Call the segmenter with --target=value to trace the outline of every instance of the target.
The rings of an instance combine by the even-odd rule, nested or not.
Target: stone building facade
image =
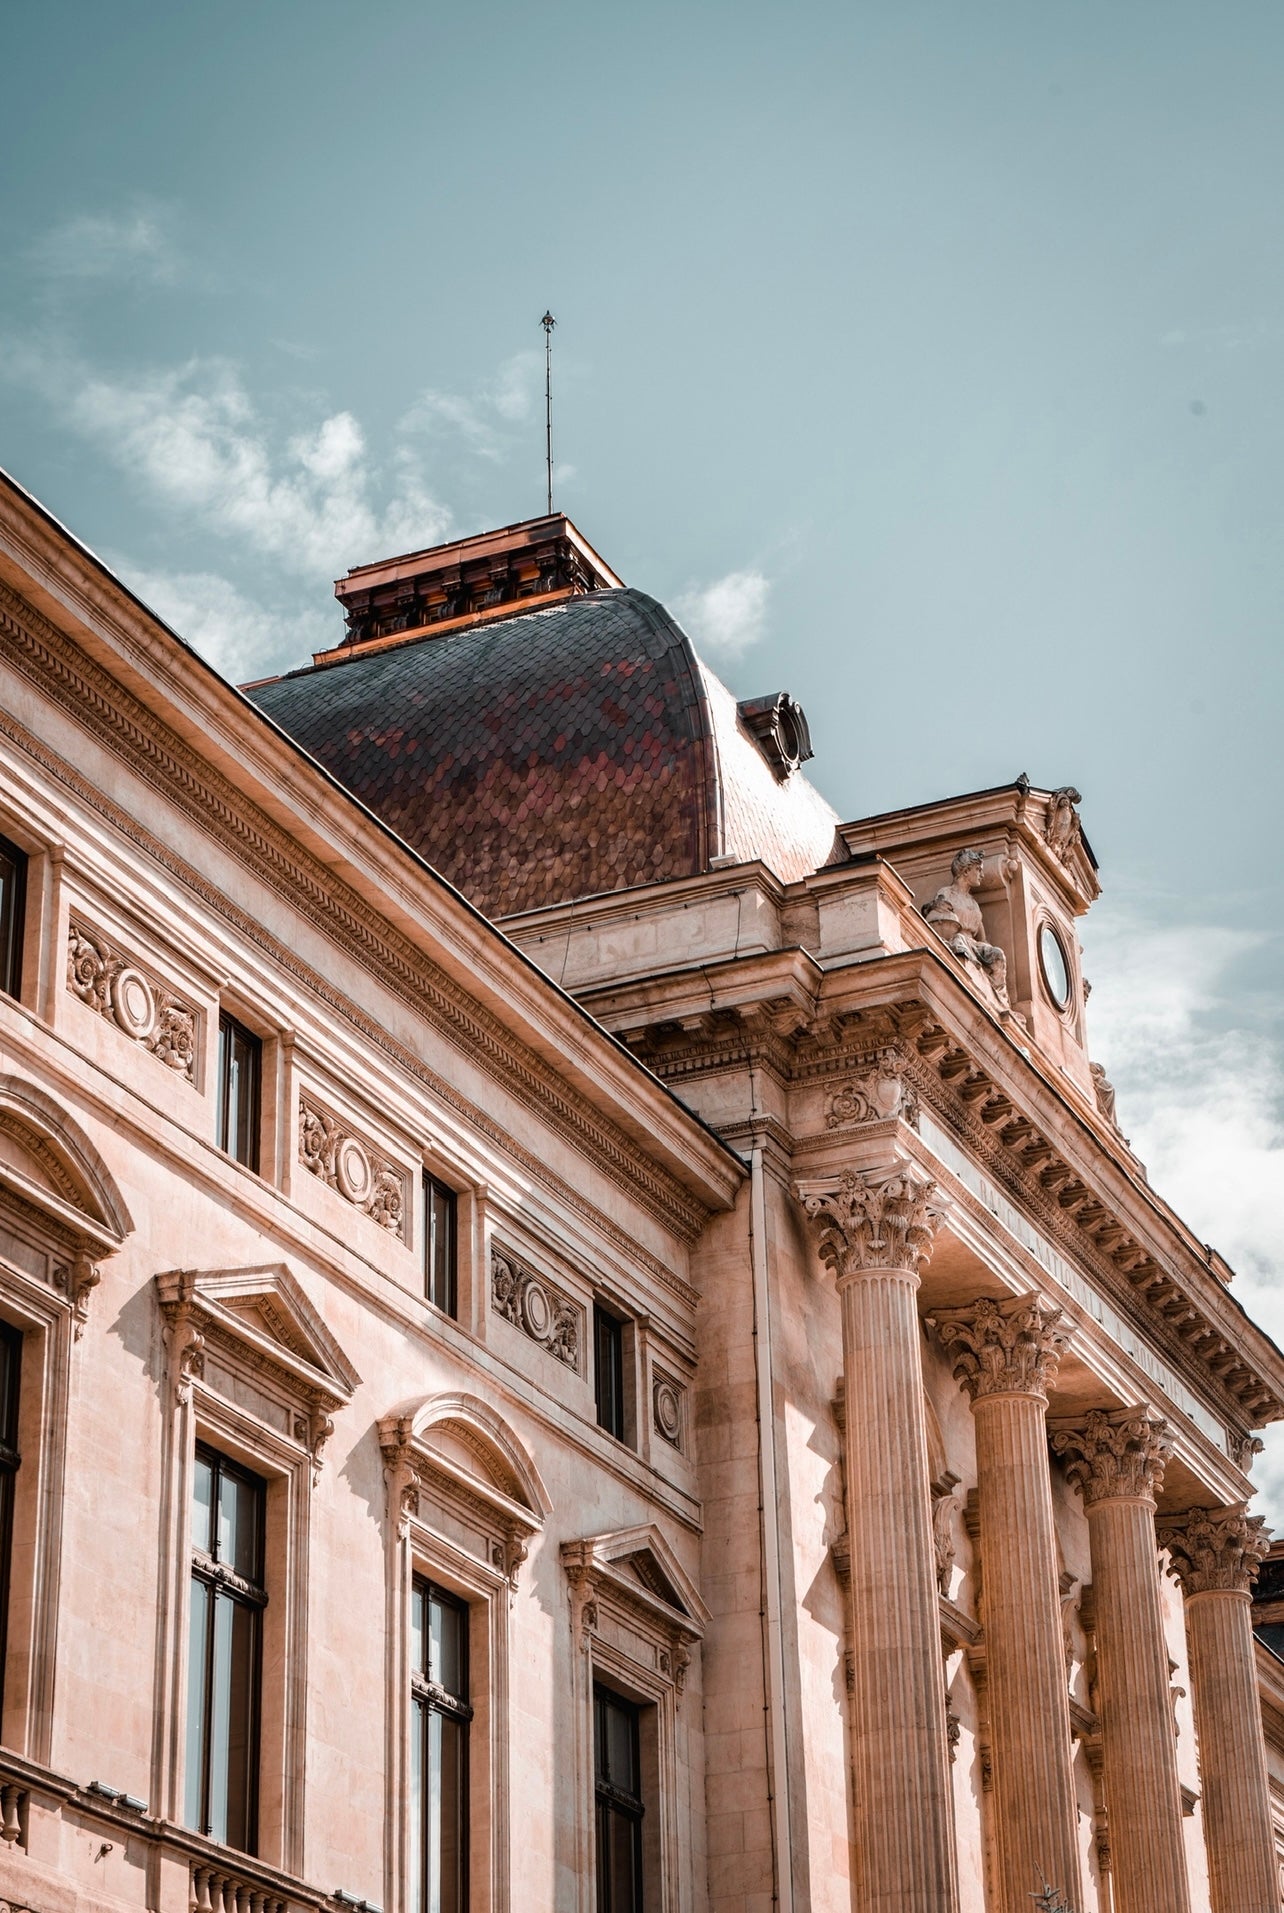
[[[164,1913],[499,1913],[1020,1913],[1037,1895],[1082,1913],[1262,1913],[1278,1908],[1284,1769],[1262,1734],[1284,1703],[1249,1597],[1266,1538],[1249,1506],[1254,1430],[1284,1413],[1284,1357],[1236,1304],[1230,1273],[1149,1187],[1090,1054],[1076,924],[1099,890],[1074,791],[1014,784],[845,825],[806,780],[807,720],[786,693],[736,703],[658,604],[625,586],[564,518],[363,567],[339,583],[347,634],[307,670],[237,693],[14,484],[0,484],[0,514],[0,1528],[6,1581],[0,1760],[0,1898],[36,1913],[107,1907]]]

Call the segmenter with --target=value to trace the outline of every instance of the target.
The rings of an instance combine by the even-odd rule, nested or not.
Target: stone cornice
[[[1236,1443],[1245,1447],[1248,1430],[1284,1415],[1284,1357],[1233,1298],[1201,1243],[1152,1189],[1101,1123],[982,1012],[936,953],[918,949],[842,966],[817,977],[813,959],[795,950],[753,960],[762,996],[727,1007],[721,999],[735,972],[728,964],[723,989],[715,993],[716,965],[705,972],[705,1010],[676,1025],[654,1001],[651,1027],[634,1031],[634,1047],[654,1071],[673,1082],[754,1065],[769,1072],[784,1091],[873,1067],[884,1046],[897,1046],[919,1100],[1064,1254],[1084,1270],[1229,1423]],[[793,1138],[794,1159],[800,1163],[828,1142],[821,1134]],[[608,1017],[609,991],[585,998]],[[685,996],[685,982],[674,972],[668,984]]]
[[[973,1400],[998,1394],[1022,1394],[1045,1403],[1070,1335],[1059,1327],[1063,1312],[1036,1293],[995,1299],[986,1296],[968,1307],[937,1310],[929,1318],[954,1362],[953,1374]]]
[[[28,604],[0,583],[0,642],[14,665],[60,706],[248,866],[473,1060],[483,1059],[511,1095],[559,1128],[602,1169],[626,1185],[664,1224],[691,1239],[718,1200],[701,1201],[659,1165],[643,1166],[636,1137],[599,1112],[536,1053],[432,962],[327,864],[315,858],[216,769],[203,764],[190,746]],[[6,732],[103,812],[114,810],[113,822],[225,916],[240,915],[243,933],[249,921],[153,836],[118,811],[9,721]],[[737,1176],[729,1160],[725,1172],[728,1200]],[[577,1030],[578,1045],[599,1041],[590,1030]],[[352,1012],[330,991],[331,1007]],[[308,775],[310,767],[296,763],[292,771]],[[713,1154],[712,1138],[699,1153]]]
[[[1092,1409],[1077,1426],[1060,1426],[1051,1434],[1052,1451],[1065,1460],[1067,1476],[1080,1490],[1088,1510],[1108,1501],[1124,1499],[1156,1500],[1162,1484],[1164,1468],[1173,1446],[1165,1421],[1141,1406],[1108,1411]]]
[[[1194,1508],[1180,1515],[1165,1517],[1158,1525],[1159,1544],[1168,1550],[1170,1570],[1188,1598],[1201,1593],[1231,1591],[1247,1595],[1256,1579],[1260,1562],[1271,1546],[1263,1515],[1249,1516],[1244,1505],[1219,1509]]]

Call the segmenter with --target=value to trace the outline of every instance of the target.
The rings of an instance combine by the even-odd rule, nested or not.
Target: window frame
[[[0,869],[0,992],[17,1001],[22,1000],[26,907],[30,858],[28,853],[6,836],[0,833],[0,865],[10,865],[8,876]]]
[[[423,1267],[425,1300],[452,1320],[459,1321],[459,1268],[460,1202],[458,1192],[426,1166],[422,1176],[423,1202]],[[446,1267],[444,1272],[447,1301],[440,1300],[434,1292],[437,1277],[436,1256],[437,1231],[435,1200],[444,1197],[444,1209],[447,1220]]]
[[[257,1175],[261,1173],[264,1054],[264,1040],[225,1008],[220,1007],[218,1015],[217,1042],[215,1127],[217,1145],[229,1158]],[[251,1065],[244,1151],[229,1146],[233,1115],[232,1074],[235,1064],[235,1047],[237,1043],[241,1044]]]
[[[410,1868],[407,1882],[410,1913],[427,1913],[430,1856],[429,1817],[431,1800],[428,1745],[433,1713],[460,1725],[462,1746],[459,1762],[461,1782],[455,1829],[458,1857],[458,1883],[453,1905],[443,1905],[442,1913],[467,1913],[470,1906],[470,1875],[472,1755],[470,1729],[475,1711],[471,1699],[471,1637],[473,1605],[427,1575],[411,1568],[411,1642],[415,1635],[415,1609],[421,1597],[426,1603],[428,1624],[422,1631],[426,1654],[431,1636],[431,1607],[435,1602],[458,1616],[462,1695],[432,1679],[431,1670],[417,1667],[412,1652],[410,1670],[410,1706],[412,1749],[410,1767],[412,1781],[417,1774],[418,1788],[411,1788],[411,1856],[418,1850],[418,1869]],[[418,1742],[417,1768],[414,1746]]]
[[[196,1675],[190,1652],[193,1608],[192,1584],[198,1582],[211,1591],[205,1630],[205,1666],[201,1674],[202,1703],[201,1772],[197,1785],[199,1796],[199,1824],[193,1827],[189,1815],[193,1776],[185,1761],[184,1821],[195,1833],[253,1857],[258,1853],[259,1792],[263,1712],[263,1613],[270,1599],[265,1585],[268,1480],[201,1438],[194,1445],[194,1464],[212,1463],[211,1552],[200,1549],[193,1539],[190,1551],[188,1610],[189,1659],[184,1727],[186,1751],[190,1758]],[[212,1774],[213,1706],[217,1645],[215,1619],[220,1598],[225,1598],[253,1617],[247,1680],[248,1751],[244,1795],[245,1843],[215,1833],[209,1824]],[[247,1577],[220,1560],[218,1550],[218,1515],[223,1477],[232,1477],[251,1489],[255,1499],[255,1578]]]

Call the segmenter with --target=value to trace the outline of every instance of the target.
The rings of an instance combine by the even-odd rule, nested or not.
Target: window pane
[[[214,1468],[212,1460],[198,1451],[195,1458],[194,1473],[192,1519],[192,1546],[207,1555],[212,1553],[212,1511],[214,1488]]]
[[[432,1802],[430,1897],[428,1913],[462,1913],[464,1906],[464,1866],[465,1730],[462,1722],[436,1712],[431,1717],[433,1730],[430,1745],[434,1776]]]
[[[608,1809],[606,1813],[606,1835],[605,1872],[608,1889],[607,1907],[610,1913],[640,1913],[640,1869],[638,1865],[637,1842],[638,1823],[619,1812]]]
[[[0,839],[0,991],[16,997],[19,993],[21,978],[22,943],[22,923],[27,859],[23,853],[5,839]]]
[[[423,1913],[424,1889],[425,1818],[424,1767],[428,1712],[425,1703],[415,1700],[412,1705],[411,1760],[410,1775],[411,1789],[410,1846],[411,1913]]]
[[[217,1138],[220,1146],[237,1161],[257,1171],[258,1161],[259,1098],[261,1071],[261,1043],[227,1014],[221,1014],[219,1022],[219,1049]]]
[[[246,1579],[257,1583],[260,1578],[260,1517],[262,1490],[260,1483],[242,1476],[225,1465],[220,1471],[218,1506],[218,1559]]]
[[[618,1439],[624,1439],[623,1364],[623,1324],[602,1307],[594,1307],[595,1383],[597,1419],[599,1425]]]
[[[635,1756],[635,1740],[636,1722],[631,1712],[618,1705],[608,1703],[606,1714],[607,1740],[607,1774],[613,1786],[636,1797],[638,1790]]]
[[[425,1268],[427,1297],[433,1304],[452,1316],[456,1314],[456,1223],[457,1201],[455,1193],[430,1176],[425,1176]]]
[[[464,1625],[466,1618],[465,1611],[454,1604],[434,1598],[431,1603],[431,1627],[429,1677],[439,1686],[460,1699],[466,1698]]]
[[[19,1332],[0,1323],[0,1440],[11,1449],[16,1449],[18,1394],[22,1348],[22,1337]]]
[[[214,1594],[213,1643],[209,1745],[209,1830],[212,1838],[248,1852],[253,1844],[252,1804],[258,1612],[220,1590]]]
[[[429,1670],[427,1655],[427,1616],[429,1601],[428,1590],[424,1583],[416,1581],[412,1589],[411,1618],[411,1665],[413,1671],[427,1675]]]
[[[185,1768],[185,1822],[192,1829],[203,1831],[204,1753],[207,1736],[207,1674],[209,1610],[213,1593],[204,1582],[193,1577],[190,1588],[188,1692]]]

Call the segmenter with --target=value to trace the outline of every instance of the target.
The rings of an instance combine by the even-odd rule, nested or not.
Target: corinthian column
[[[1190,1913],[1166,1644],[1162,1623],[1154,1505],[1171,1445],[1164,1422],[1141,1408],[1089,1412],[1081,1427],[1055,1434],[1052,1447],[1067,1458],[1067,1473],[1083,1494],[1090,1530],[1104,1792],[1109,1821],[1115,1913]]]
[[[1197,1509],[1159,1523],[1159,1544],[1168,1547],[1172,1572],[1182,1585],[1198,1750],[1212,1913],[1243,1913],[1244,1909],[1275,1906],[1278,1889],[1265,1752],[1255,1670],[1249,1591],[1269,1542],[1260,1517],[1248,1517],[1243,1505],[1215,1511]]]
[[[919,1264],[926,1259],[940,1218],[928,1205],[935,1185],[910,1170],[845,1175],[832,1190],[801,1189],[801,1200],[817,1228],[819,1252],[835,1273],[842,1314],[853,1667],[851,1729],[855,1801],[853,1907],[860,1913],[953,1913],[957,1907],[938,1599],[932,1531],[917,1293]]]
[[[1043,1882],[1051,1883],[1073,1907],[1082,1904],[1069,1707],[1046,1430],[1047,1395],[1068,1338],[1058,1328],[1061,1311],[1032,1293],[936,1313],[933,1323],[955,1359],[955,1374],[971,1397],[976,1436],[982,1599],[999,1893],[1002,1913],[1025,1913]]]

